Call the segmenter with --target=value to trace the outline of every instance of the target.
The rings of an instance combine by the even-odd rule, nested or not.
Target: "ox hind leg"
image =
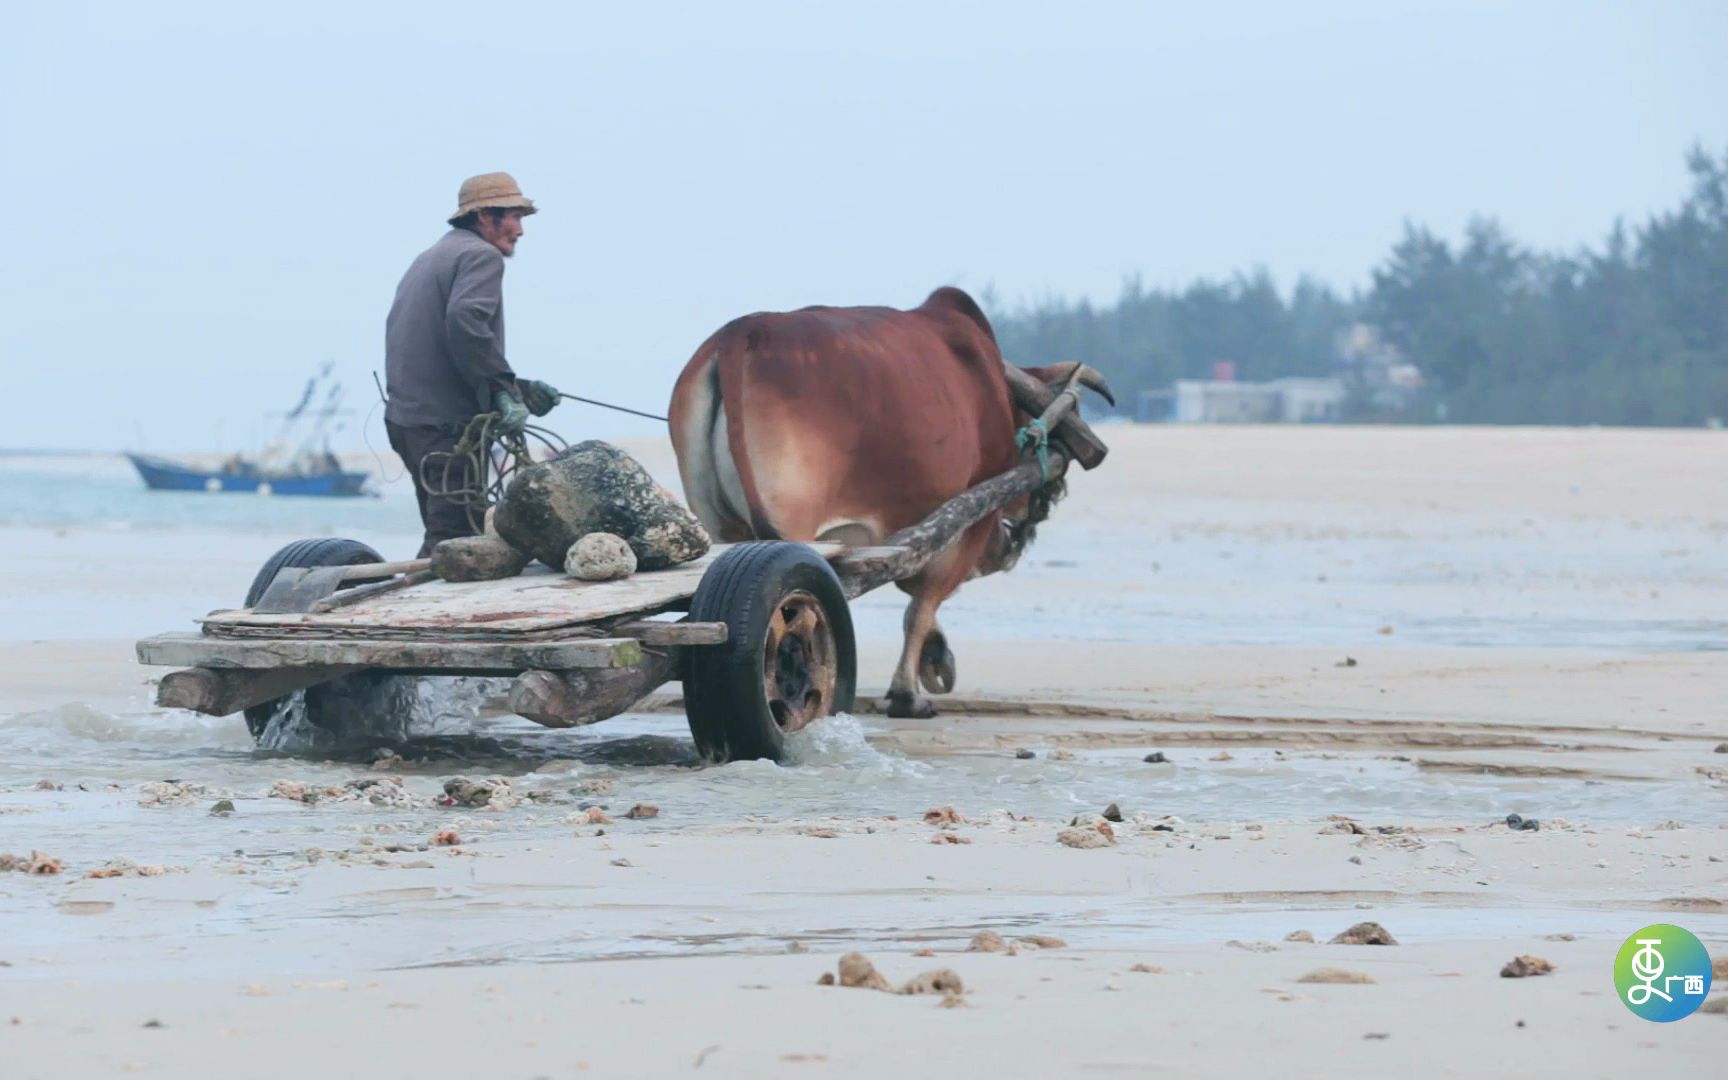
[[[947,693],[953,689],[956,673],[955,659],[937,620],[938,607],[968,579],[988,540],[995,523],[990,519],[967,531],[953,547],[931,562],[919,575],[899,584],[912,597],[903,620],[904,634],[903,649],[885,700],[886,715],[899,718],[925,718],[937,715],[933,701],[918,692],[919,684],[933,693]]]

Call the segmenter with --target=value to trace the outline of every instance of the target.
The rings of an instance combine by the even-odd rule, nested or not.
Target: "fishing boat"
[[[306,472],[261,471],[250,462],[243,461],[237,468],[227,463],[218,469],[201,468],[169,459],[136,453],[126,453],[148,488],[155,490],[218,492],[245,492],[268,495],[355,496],[362,495],[367,473],[343,471],[338,464],[320,471]]]
[[[342,388],[332,380],[316,405],[320,382],[329,380],[331,365],[327,364],[308,382],[296,407],[281,415],[283,424],[256,459],[235,453],[216,466],[133,452],[125,454],[150,490],[209,492],[242,492],[262,495],[331,496],[361,496],[368,473],[345,470],[329,446],[330,431],[340,429]]]

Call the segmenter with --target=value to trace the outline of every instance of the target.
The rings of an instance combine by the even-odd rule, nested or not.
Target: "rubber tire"
[[[370,546],[355,540],[342,538],[312,538],[295,541],[283,547],[265,561],[248,589],[243,607],[250,607],[258,601],[281,569],[341,566],[383,562],[383,557]],[[261,737],[283,699],[278,698],[244,709],[247,726],[254,739]],[[307,691],[307,718],[319,725],[317,693],[322,687],[314,687]],[[363,582],[346,583],[349,587]]]
[[[769,622],[781,596],[798,589],[811,593],[821,605],[834,634],[837,668],[833,713],[852,710],[856,692],[856,645],[848,603],[839,579],[827,561],[805,544],[774,541],[737,544],[708,567],[691,601],[689,616],[691,622],[725,622],[730,635],[724,645],[688,647],[682,676],[686,717],[699,753],[711,763],[755,759],[781,760],[786,735],[774,718],[763,691],[763,654]]]

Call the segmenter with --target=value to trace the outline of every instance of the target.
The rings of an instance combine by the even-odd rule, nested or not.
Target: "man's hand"
[[[529,409],[506,390],[500,390],[494,393],[493,403],[500,416],[496,429],[499,433],[506,435],[519,435],[523,433],[529,419]]]
[[[561,400],[560,392],[549,383],[538,380],[518,380],[518,386],[522,392],[524,405],[537,417],[542,417],[548,414]]]

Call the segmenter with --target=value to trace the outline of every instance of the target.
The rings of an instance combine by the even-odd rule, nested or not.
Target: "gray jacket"
[[[515,375],[504,354],[505,335],[501,287],[505,258],[494,246],[467,229],[453,229],[415,259],[399,283],[386,325],[387,420],[403,426],[424,426],[466,421],[478,413],[492,411],[491,396],[498,385],[514,386]]]

